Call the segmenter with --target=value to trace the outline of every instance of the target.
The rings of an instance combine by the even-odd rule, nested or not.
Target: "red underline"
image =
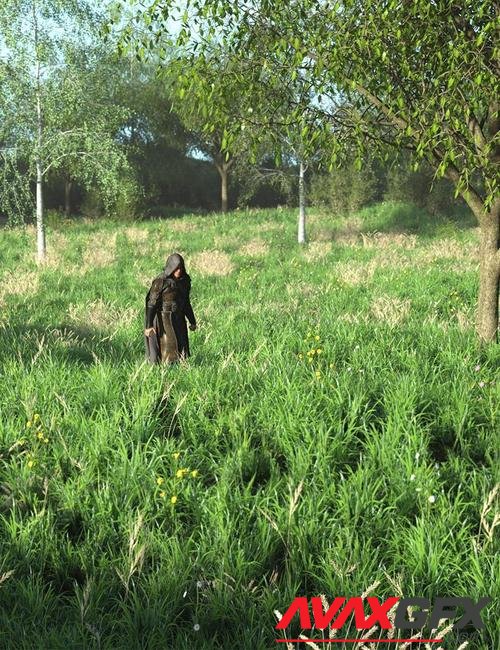
[[[442,639],[376,639],[370,638],[362,639],[364,638],[352,639],[304,639],[298,638],[296,639],[276,639],[276,642],[281,643],[295,643],[299,642],[304,643],[308,642],[321,643],[337,643],[341,642],[348,643],[362,643],[360,642],[369,643],[404,643],[402,642],[411,643],[437,643],[442,641]]]

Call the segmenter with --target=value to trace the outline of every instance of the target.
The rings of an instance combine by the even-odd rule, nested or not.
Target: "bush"
[[[310,196],[310,201],[313,205],[325,207],[337,214],[347,214],[355,212],[375,199],[378,192],[378,180],[374,168],[373,163],[369,162],[359,170],[355,168],[354,161],[347,166],[337,169],[330,173],[314,176],[311,183]]]
[[[51,228],[57,229],[70,221],[68,217],[61,211],[53,209],[50,209],[45,212],[44,221],[45,225]]]
[[[454,188],[451,182],[443,178],[434,178],[434,171],[428,164],[424,164],[416,171],[412,170],[409,157],[402,154],[388,169],[386,175],[386,189],[383,200],[411,203],[424,209],[431,214],[450,214],[455,211],[459,201],[454,198]]]
[[[135,219],[141,207],[141,192],[137,184],[133,178],[124,178],[113,192],[107,188],[103,188],[96,186],[89,188],[85,193],[81,207],[81,211],[84,217],[94,219],[107,216],[126,221]]]

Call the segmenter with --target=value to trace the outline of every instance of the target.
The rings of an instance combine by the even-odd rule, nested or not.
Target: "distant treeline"
[[[384,200],[404,201],[426,209],[431,214],[446,214],[452,212],[460,201],[454,197],[453,185],[445,179],[435,179],[431,169],[425,166],[417,171],[412,170],[409,158],[402,156],[389,161],[384,165],[377,161],[367,160],[360,171],[353,164],[329,171],[314,169],[307,172],[308,202],[309,206],[326,208],[336,214],[353,213],[365,206]],[[136,151],[132,162],[135,173],[134,196],[130,195],[127,179],[124,179],[123,192],[119,193],[112,212],[115,217],[132,219],[141,216],[158,216],[176,209],[187,209],[195,211],[215,211],[220,209],[220,177],[211,161],[190,156],[177,149],[150,142],[142,151]],[[298,164],[275,166],[270,157],[264,162],[266,171],[261,171],[259,167],[240,169],[229,179],[229,208],[250,207],[275,207],[279,205],[298,206]],[[87,188],[74,181],[69,184],[63,174],[55,174],[46,182],[46,209],[63,214],[96,218],[108,216],[109,212],[98,186]],[[30,221],[30,214],[25,214],[25,220]]]

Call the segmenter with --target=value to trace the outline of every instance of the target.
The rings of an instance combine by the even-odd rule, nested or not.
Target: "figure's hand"
[[[197,329],[197,325],[195,324],[191,324],[190,323],[189,328],[191,331],[195,331]]]
[[[149,327],[151,328],[146,328],[144,331],[145,336],[149,336],[148,337],[154,334],[155,334],[155,328],[153,327]]]

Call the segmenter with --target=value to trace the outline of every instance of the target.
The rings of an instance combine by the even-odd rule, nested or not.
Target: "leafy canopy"
[[[156,0],[137,10],[123,31],[122,43],[132,47],[139,57],[151,53],[160,58],[174,44],[199,62],[200,56],[215,57],[224,52],[233,66],[223,72],[227,88],[272,123],[274,101],[284,95],[276,90],[299,84],[303,90],[289,103],[289,127],[301,126],[301,138],[316,151],[319,139],[327,143],[332,164],[354,146],[360,161],[365,150],[382,152],[387,143],[412,149],[416,159],[428,158],[441,176],[446,174],[478,209],[490,206],[498,192],[499,137],[498,133],[499,3],[483,0],[448,1],[408,0],[297,0],[285,3],[275,0],[247,2],[223,0],[196,0],[192,1]],[[188,98],[190,81],[202,72],[195,64],[186,68],[184,79]],[[208,92],[202,108],[210,118],[214,98]],[[119,0],[118,5],[130,11],[129,2]]]

